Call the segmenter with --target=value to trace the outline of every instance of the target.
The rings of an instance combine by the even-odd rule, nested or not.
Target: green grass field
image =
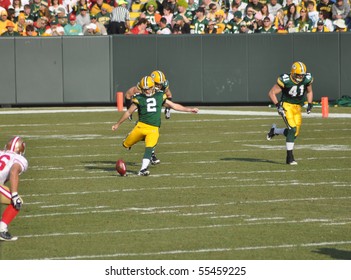
[[[4,144],[12,135],[19,134],[26,140],[29,169],[21,178],[20,193],[25,203],[23,209],[10,228],[11,234],[19,237],[17,242],[0,242],[0,259],[113,259],[210,260],[214,259],[241,260],[314,260],[351,259],[351,141],[351,120],[349,116],[335,118],[332,113],[351,113],[351,108],[330,108],[331,117],[320,118],[320,108],[315,108],[312,116],[304,116],[301,134],[295,144],[295,158],[299,164],[291,167],[285,164],[285,140],[278,136],[267,142],[266,135],[272,123],[284,126],[275,109],[264,107],[234,107],[212,108],[206,107],[199,110],[214,109],[244,114],[173,114],[170,120],[162,120],[161,135],[157,149],[160,165],[150,167],[151,176],[137,177],[144,149],[143,143],[139,143],[128,152],[120,143],[135,123],[127,120],[116,133],[111,131],[112,124],[119,119],[121,113],[114,111],[71,112],[61,108],[62,112],[21,114],[29,110],[37,112],[46,108],[2,109],[0,113],[15,111],[17,114],[1,114],[0,131],[0,143]],[[119,177],[115,170],[115,163],[120,157],[127,162],[128,177]]]

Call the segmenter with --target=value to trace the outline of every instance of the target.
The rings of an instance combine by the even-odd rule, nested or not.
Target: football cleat
[[[4,231],[0,232],[0,240],[5,241],[16,241],[18,238],[19,237],[11,236],[11,234],[7,231]]]
[[[133,118],[131,113],[129,117],[128,116],[129,121],[132,121]]]
[[[287,151],[286,165],[287,164],[291,165],[295,165],[299,164],[295,161],[292,151],[292,150],[291,151]]]
[[[161,163],[160,162],[160,160],[156,157],[155,153],[152,153],[151,160],[151,164],[154,165]]]
[[[166,119],[170,119],[170,108],[166,108],[165,111],[165,117]]]
[[[275,135],[276,124],[273,124],[269,132],[268,132],[266,137],[268,138],[266,139],[270,141],[276,134]]]
[[[147,176],[151,173],[146,169],[143,169],[139,171],[138,176]]]

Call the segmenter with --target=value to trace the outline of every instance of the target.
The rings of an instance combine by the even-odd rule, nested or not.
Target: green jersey
[[[157,91],[153,95],[149,97],[144,94],[137,94],[133,96],[132,102],[136,105],[138,109],[139,121],[152,126],[160,127],[161,123],[161,111],[164,103],[167,97],[164,91]]]
[[[313,78],[311,74],[312,73],[306,73],[306,75],[303,80],[299,83],[298,84],[294,83],[290,76],[290,74],[286,73],[281,75],[280,75],[277,80],[277,84],[279,85],[282,90],[282,94],[281,99],[282,102],[287,102],[293,104],[298,104],[303,105],[305,100],[305,95],[307,87],[313,83]]]

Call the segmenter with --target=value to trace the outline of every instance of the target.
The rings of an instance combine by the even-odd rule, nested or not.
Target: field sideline
[[[266,135],[272,123],[284,124],[273,107],[200,107],[200,114],[172,113],[170,121],[162,117],[161,136],[156,150],[162,164],[150,167],[151,176],[137,177],[144,148],[143,143],[139,143],[129,151],[123,149],[120,143],[135,123],[127,120],[116,133],[111,131],[111,126],[122,115],[114,107],[72,108],[9,108],[0,110],[0,144],[6,142],[11,135],[20,134],[26,141],[29,170],[21,176],[20,192],[25,202],[24,208],[11,226],[10,232],[20,238],[17,242],[0,243],[0,259],[44,260],[132,259],[157,260],[263,260],[322,260],[351,259],[351,194],[350,190],[351,152],[351,108],[330,108],[329,118],[321,118],[321,108],[314,108],[312,115],[304,115],[301,135],[296,142],[295,158],[300,165],[290,166],[285,165],[285,143],[283,138],[276,137],[271,141],[266,141]],[[113,165],[121,157],[127,162],[128,177],[119,177]]]

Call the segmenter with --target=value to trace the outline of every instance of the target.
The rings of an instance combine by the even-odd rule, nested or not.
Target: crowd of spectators
[[[0,0],[0,36],[43,36],[136,34],[227,34],[250,33],[277,33],[314,32],[349,32],[351,28],[350,0],[192,0],[142,0]],[[137,18],[130,19],[132,14],[138,14]]]

